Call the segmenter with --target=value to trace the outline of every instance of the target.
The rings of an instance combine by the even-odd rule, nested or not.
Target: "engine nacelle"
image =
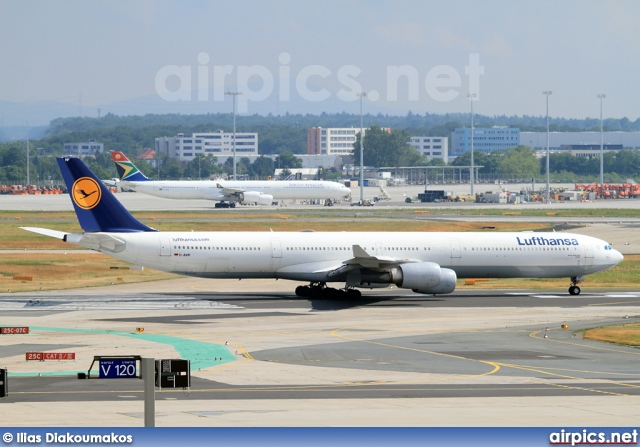
[[[265,194],[261,194],[258,203],[260,205],[271,205],[273,202],[273,196],[271,195]]]
[[[270,205],[273,200],[273,196],[268,194],[264,194],[257,191],[247,191],[239,194],[238,197],[240,204],[249,204]]]
[[[431,262],[422,262],[418,263],[406,263],[385,272],[376,272],[366,271],[362,272],[358,270],[351,271],[347,276],[346,286],[367,288],[368,287],[385,287],[390,284],[394,284],[401,288],[410,289],[416,293],[433,294],[446,294],[451,293],[455,290],[457,278],[455,271],[447,268],[441,268],[439,264]]]
[[[439,285],[441,280],[441,268],[437,263],[429,262],[423,262],[419,263],[408,263],[400,265],[393,275],[393,281],[398,287],[410,289],[423,289],[435,287]]]
[[[441,277],[439,285],[429,288],[425,288],[413,289],[413,292],[425,294],[446,294],[451,293],[455,290],[457,278],[455,271],[445,268],[441,268]]]

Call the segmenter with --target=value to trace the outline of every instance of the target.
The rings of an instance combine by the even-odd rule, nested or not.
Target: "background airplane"
[[[249,204],[271,205],[274,200],[290,199],[295,200],[326,200],[346,197],[351,193],[350,189],[340,183],[325,181],[216,181],[205,180],[201,181],[153,181],[142,174],[137,168],[122,152],[112,151],[111,154],[120,178],[119,187],[159,197],[175,199],[202,199],[219,201],[214,207],[235,207],[236,203]]]
[[[583,276],[610,268],[622,261],[623,256],[603,240],[579,234],[548,232],[460,233],[440,232],[159,232],[137,221],[79,158],[56,158],[84,233],[68,233],[48,229],[29,227],[23,229],[98,251],[124,261],[164,271],[190,276],[212,278],[274,278],[309,282],[309,286],[298,286],[295,293],[300,296],[335,298],[360,296],[359,288],[387,287],[391,285],[425,294],[446,294],[455,291],[457,278],[475,277],[494,278],[549,278],[570,277],[569,294],[580,294],[579,284]],[[344,283],[342,289],[328,288],[327,283]]]

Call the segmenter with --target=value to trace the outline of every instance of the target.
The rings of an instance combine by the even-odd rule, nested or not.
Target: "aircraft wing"
[[[417,260],[396,258],[387,256],[371,256],[363,249],[358,245],[353,245],[353,251],[354,257],[344,261],[323,261],[291,265],[278,270],[279,273],[297,272],[303,272],[315,274],[325,273],[330,278],[347,274],[352,271],[365,269],[376,271],[385,271],[405,263],[418,262]]]
[[[116,178],[112,178],[110,179],[106,179],[101,181],[107,186],[110,187],[116,187],[119,185],[120,181],[120,180]]]
[[[216,186],[218,189],[219,193],[223,196],[225,200],[228,200],[232,198],[237,199],[239,195],[246,191],[246,189],[233,188],[225,187],[217,183]]]
[[[403,259],[387,256],[373,256],[368,254],[363,248],[358,245],[353,245],[353,258],[343,261],[341,266],[329,272],[328,276],[333,277],[345,274],[351,271],[363,269],[367,269],[377,271],[390,269],[405,263],[416,262],[419,261],[408,259]]]

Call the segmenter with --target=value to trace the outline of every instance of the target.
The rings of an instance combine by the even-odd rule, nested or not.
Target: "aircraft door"
[[[381,242],[376,242],[376,250],[375,255],[379,256],[383,255],[383,246]]]
[[[585,258],[594,258],[593,247],[591,244],[587,244],[586,246],[585,244]]]
[[[461,258],[460,242],[456,239],[457,240],[452,240],[450,241],[451,251],[451,258]]]
[[[282,258],[282,253],[280,240],[278,239],[273,239],[271,240],[272,254],[272,258]]]
[[[170,238],[161,238],[160,241],[160,256],[170,256],[171,254],[171,242]]]

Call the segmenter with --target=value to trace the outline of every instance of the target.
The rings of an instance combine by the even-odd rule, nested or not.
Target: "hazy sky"
[[[469,112],[469,92],[479,95],[473,111],[489,115],[545,115],[545,90],[554,91],[549,99],[550,116],[577,117],[599,117],[599,93],[605,93],[604,117],[640,117],[640,1],[554,0],[517,1],[480,0],[426,1],[342,0],[130,1],[0,0],[0,101],[23,103],[52,101],[108,111],[110,105],[136,100],[153,112],[157,102],[231,111],[227,90],[242,90],[238,112],[258,113],[317,112],[318,108],[359,113],[358,92],[369,93],[362,106],[369,112],[414,113]]]

